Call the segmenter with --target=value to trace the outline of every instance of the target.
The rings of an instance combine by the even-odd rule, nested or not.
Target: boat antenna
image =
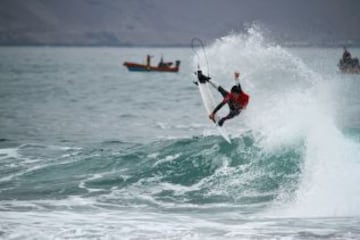
[[[202,40],[196,37],[191,40],[191,46],[193,51],[197,57],[198,61],[198,66],[197,64],[198,71],[200,68],[199,64],[200,62],[200,56],[196,50],[195,47],[197,42],[200,45],[204,55],[207,67],[207,75],[210,76],[209,72],[210,72],[208,61],[208,60],[205,48]]]

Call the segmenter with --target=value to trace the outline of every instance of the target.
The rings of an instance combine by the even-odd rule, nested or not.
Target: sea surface
[[[190,48],[52,47],[0,47],[0,239],[177,239],[191,240],[274,239],[360,239],[360,75],[342,74],[336,66],[342,54],[342,48],[297,47],[284,47],[264,38],[260,32],[251,29],[248,33],[230,35],[195,49],[196,53]],[[248,107],[240,116],[225,123],[224,127],[230,134],[232,143],[228,144],[209,121],[194,81],[194,73],[199,67],[228,90],[232,85],[234,71],[240,71],[242,87],[251,97]],[[156,65],[162,55],[165,61],[181,60],[180,73],[130,72],[122,65],[124,61],[144,63],[148,53]],[[352,55],[360,57],[360,48],[350,48]],[[220,94],[213,90],[216,101],[221,101]],[[225,106],[220,115],[228,113]]]

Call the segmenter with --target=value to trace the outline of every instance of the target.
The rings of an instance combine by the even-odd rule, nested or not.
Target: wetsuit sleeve
[[[219,110],[226,104],[222,101],[221,103],[217,105],[217,107],[213,110],[213,114],[214,114]]]
[[[213,111],[214,114],[224,106],[229,100],[228,96],[227,98],[226,96],[221,103],[217,105],[217,106]]]

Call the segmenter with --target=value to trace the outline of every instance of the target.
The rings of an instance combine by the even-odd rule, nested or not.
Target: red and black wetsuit
[[[228,92],[220,86],[218,90],[222,95],[224,98],[222,102],[214,109],[213,113],[215,113],[220,109],[227,103],[230,109],[230,111],[228,115],[224,117],[219,121],[219,125],[222,126],[224,121],[228,119],[230,119],[240,114],[241,110],[245,108],[248,104],[249,100],[249,95],[242,91],[241,92],[237,98],[234,94]]]

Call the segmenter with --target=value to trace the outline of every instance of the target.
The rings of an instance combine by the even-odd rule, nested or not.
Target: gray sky
[[[180,45],[186,45],[192,37],[196,36],[207,40],[217,38],[225,35],[232,31],[240,32],[244,30],[244,26],[257,22],[275,39],[280,42],[300,42],[322,44],[345,43],[360,43],[360,0],[354,0],[60,0],[2,0],[0,11],[0,44],[37,44],[94,45]]]

